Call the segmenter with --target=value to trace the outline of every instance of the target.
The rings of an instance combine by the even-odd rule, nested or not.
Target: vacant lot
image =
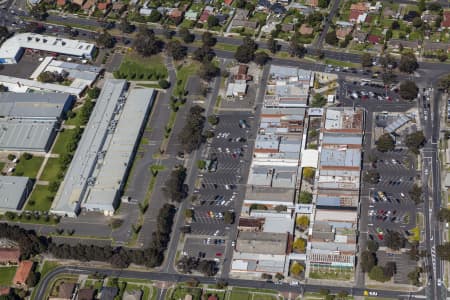
[[[136,54],[131,55],[127,55],[122,62],[118,70],[113,73],[116,78],[122,78],[130,80],[140,80],[153,81],[167,78],[168,74],[167,69],[164,64],[164,60],[161,55],[156,55],[146,58],[143,57]]]

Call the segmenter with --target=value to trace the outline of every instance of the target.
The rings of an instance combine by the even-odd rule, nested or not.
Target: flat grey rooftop
[[[0,209],[7,210],[14,210],[18,209],[18,207],[23,197],[24,192],[28,187],[29,177],[9,176],[0,176]]]

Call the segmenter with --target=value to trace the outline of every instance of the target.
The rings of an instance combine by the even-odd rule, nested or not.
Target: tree
[[[417,60],[415,56],[412,52],[408,52],[403,54],[402,53],[399,65],[399,70],[406,73],[411,73],[415,71],[418,67],[418,65]]]
[[[270,59],[270,57],[266,52],[262,51],[255,53],[254,59],[255,63],[261,66],[265,65]]]
[[[422,26],[423,24],[423,22],[421,18],[419,17],[417,17],[413,19],[412,24],[415,28],[418,28]]]
[[[450,242],[446,242],[446,243],[439,245],[436,248],[436,254],[442,259],[448,261],[450,261]]]
[[[445,91],[450,89],[450,74],[448,74],[446,75],[441,77],[438,82],[438,88],[441,90]]]
[[[29,288],[34,287],[36,286],[40,279],[41,275],[39,272],[32,271],[29,275],[27,279],[26,278],[26,283]]]
[[[409,192],[409,195],[411,199],[416,205],[421,203],[422,201],[422,188],[416,184],[414,184]]]
[[[303,231],[307,229],[310,221],[308,216],[304,215],[297,217],[296,222],[296,226],[300,228],[300,230],[304,230]]]
[[[360,260],[360,264],[362,272],[366,273],[370,271],[376,264],[376,258],[374,253],[366,250],[361,253]]]
[[[150,56],[156,54],[160,52],[163,46],[162,41],[156,38],[154,31],[143,26],[140,28],[136,38],[134,42],[134,47],[136,51],[140,54],[144,56]]]
[[[391,28],[392,30],[396,30],[400,28],[400,25],[398,21],[396,20],[394,20],[391,24]]]
[[[305,167],[303,170],[303,177],[307,180],[312,180],[315,176],[315,169],[310,167]]]
[[[202,273],[206,276],[214,276],[217,272],[216,262],[212,260],[202,260],[204,261],[200,261],[198,265],[197,270]]]
[[[271,53],[275,54],[278,50],[279,45],[278,44],[277,40],[276,40],[272,37],[270,37],[267,42],[267,47]]]
[[[388,41],[392,38],[393,34],[392,30],[391,29],[387,29],[385,35],[385,40]]]
[[[224,217],[224,222],[227,224],[233,224],[235,219],[235,215],[234,212],[226,211],[223,213]]]
[[[391,278],[387,278],[384,274],[384,271],[382,267],[378,266],[373,266],[369,273],[369,278],[380,282],[385,282],[389,280]]]
[[[183,167],[178,167],[171,172],[169,177],[165,183],[164,190],[169,199],[174,202],[181,202],[185,198],[187,194],[186,189],[184,183],[186,176],[186,169]]]
[[[219,20],[216,16],[212,15],[210,15],[207,20],[207,22],[208,28],[212,28],[219,25]]]
[[[161,13],[156,9],[153,9],[148,18],[149,22],[155,23],[159,22],[162,17]]]
[[[380,175],[377,171],[373,170],[367,170],[369,171],[365,171],[364,176],[364,181],[371,184],[376,184],[378,183],[380,179]]]
[[[319,0],[318,3],[319,8],[320,8],[324,9],[328,7],[330,0]]]
[[[299,194],[298,198],[298,202],[304,204],[310,204],[312,202],[313,194],[307,191],[301,191]]]
[[[378,151],[383,152],[391,151],[395,149],[395,144],[393,139],[390,134],[386,133],[379,137],[379,138],[376,142],[376,146]]]
[[[216,115],[212,115],[208,116],[208,122],[212,125],[217,125],[219,122],[219,117]]]
[[[446,208],[441,208],[438,214],[438,218],[440,222],[450,222],[450,209]]]
[[[0,39],[7,38],[10,34],[7,27],[3,26],[0,26]]]
[[[306,250],[307,241],[305,239],[301,238],[298,238],[294,241],[293,245],[293,249],[297,251],[298,252],[304,253]]]
[[[104,30],[98,37],[96,41],[99,46],[107,48],[113,48],[115,44],[115,39],[108,31]]]
[[[419,267],[416,267],[415,270],[411,271],[407,276],[410,281],[412,285],[419,286],[421,285],[420,280],[420,274],[422,271],[423,270]]]
[[[97,99],[99,97],[101,90],[101,89],[97,87],[92,87],[94,88],[89,89],[87,93],[90,99]]]
[[[290,271],[290,273],[295,276],[299,276],[304,270],[304,266],[301,264],[295,261],[291,264]]]
[[[162,79],[158,81],[159,86],[163,89],[166,89],[170,87],[170,83],[165,79]]]
[[[426,9],[426,5],[425,0],[419,0],[418,4],[417,5],[418,8],[421,13],[425,11]]]
[[[46,10],[45,6],[41,5],[33,5],[30,11],[30,15],[35,19],[41,21],[45,20],[47,18],[48,14]]]
[[[363,53],[361,57],[361,61],[362,67],[367,67],[365,68],[371,67],[373,66],[372,61],[372,56],[368,53]]]
[[[416,154],[420,153],[419,152],[419,149],[424,145],[426,141],[423,131],[418,131],[407,135],[405,140],[405,144],[408,148],[411,151]]]
[[[199,71],[198,75],[203,79],[207,81],[209,81],[213,78],[219,75],[220,71],[220,69],[211,62],[207,61],[203,63]]]
[[[7,92],[8,91],[8,87],[4,86],[6,85],[0,84],[0,92]]]
[[[181,38],[182,38],[185,43],[192,43],[195,39],[195,35],[190,32],[187,28],[182,28],[179,30],[179,34]]]
[[[205,121],[205,117],[203,115],[204,109],[197,105],[190,108],[190,114],[185,125],[181,131],[179,135],[179,139],[184,151],[190,154],[194,150],[198,149],[199,146],[203,143],[204,139],[202,134],[204,126]]]
[[[303,57],[306,53],[306,49],[303,44],[298,43],[296,40],[292,39],[289,44],[289,53],[291,57],[299,57],[299,58]]]
[[[129,22],[127,18],[123,18],[120,23],[120,30],[124,33],[131,33],[135,30],[135,26]]]
[[[317,93],[313,96],[313,100],[311,104],[312,107],[322,107],[326,105],[327,101],[327,99],[322,95],[318,93]]]
[[[338,39],[336,35],[336,31],[334,29],[326,34],[325,39],[326,43],[330,44],[331,45],[335,46],[337,45],[339,40]]]
[[[416,98],[419,90],[417,86],[414,81],[409,80],[405,80],[400,84],[399,93],[402,98],[406,100],[412,100]]]
[[[167,51],[169,55],[173,57],[173,59],[178,60],[180,60],[186,57],[187,53],[187,47],[183,46],[178,40],[173,40],[175,41],[169,41],[167,45]]]
[[[367,247],[368,251],[373,252],[371,253],[375,253],[377,250],[378,252],[379,246],[377,242],[372,240],[368,240],[367,243]]]
[[[33,158],[33,155],[27,152],[25,152],[22,156],[22,158],[26,159],[24,160],[29,160]]]
[[[213,47],[216,44],[217,40],[213,35],[211,32],[207,31],[203,33],[202,38],[203,45],[205,45],[209,47]]]
[[[59,187],[59,182],[55,181],[53,181],[49,183],[48,188],[49,191],[55,193],[53,192],[57,192]]]
[[[392,261],[389,262],[388,261],[384,267],[383,266],[384,276],[387,278],[392,278],[397,271],[396,263]]]
[[[388,70],[382,73],[382,79],[384,84],[387,85],[388,85],[394,82],[396,78],[396,76],[392,71],[391,69]]]
[[[405,241],[405,239],[400,232],[396,231],[389,231],[385,234],[384,238],[386,246],[394,250],[399,250],[405,246],[406,239]]]
[[[12,161],[17,157],[13,154],[8,154],[7,159],[8,157],[8,160]]]
[[[249,38],[250,37],[245,37],[243,40],[243,44],[238,47],[235,53],[234,57],[238,62],[243,63],[248,63],[253,60],[257,46],[253,39]]]
[[[200,47],[193,52],[192,57],[195,60],[202,62],[208,62],[212,60],[215,56],[215,55],[214,51],[208,46],[204,45]]]

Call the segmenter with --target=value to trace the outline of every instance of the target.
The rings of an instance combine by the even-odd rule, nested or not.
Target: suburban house
[[[299,33],[302,35],[312,35],[314,31],[313,27],[312,27],[309,25],[304,23],[304,24],[301,25],[299,29]]]
[[[202,23],[206,23],[209,17],[209,16],[214,15],[214,7],[210,6],[205,6],[199,19],[199,22]]]
[[[228,6],[231,6],[233,2],[233,0],[224,0],[224,4]]]
[[[77,300],[93,300],[95,295],[96,290],[91,288],[80,288],[78,292],[78,296]]]
[[[369,41],[370,43],[375,45],[380,43],[381,39],[381,37],[376,35],[369,35],[367,39],[368,43]]]
[[[336,30],[336,35],[338,39],[344,40],[348,35],[352,33],[353,29],[353,27],[338,27]]]
[[[63,299],[70,300],[73,298],[73,294],[75,290],[76,286],[76,284],[74,283],[68,283],[64,282],[59,286],[58,295],[56,299],[51,297],[50,296],[50,300],[54,300],[58,299],[61,300]]]
[[[198,17],[198,15],[199,13],[190,9],[191,10],[188,10],[185,14],[185,19],[192,21],[196,21]]]
[[[443,19],[441,23],[441,28],[447,29],[450,28],[450,11],[444,11],[443,14]]]
[[[359,30],[355,30],[352,35],[354,40],[355,41],[359,43],[364,43],[366,41],[368,34],[366,32]]]
[[[421,18],[424,23],[430,24],[434,22],[438,19],[439,15],[432,12],[428,10],[427,10],[422,13]]]
[[[413,50],[416,54],[420,54],[421,45],[419,41],[410,41],[394,39],[392,39],[388,41],[388,48],[395,52],[400,52],[404,49],[408,49]]]

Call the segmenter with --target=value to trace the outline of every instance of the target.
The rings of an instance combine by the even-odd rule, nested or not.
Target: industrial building
[[[98,211],[108,215],[113,213],[118,203],[118,199],[134,155],[136,146],[153,103],[154,89],[146,89],[132,90],[126,97],[127,82],[123,80],[106,80],[74,156],[63,181],[59,188],[52,206],[51,211],[56,214],[76,217],[82,208],[91,211]]]
[[[31,181],[28,177],[8,176],[0,176],[0,211],[4,212],[7,211],[11,211],[20,210],[25,202],[28,196],[31,192],[33,185]]]
[[[43,152],[48,152],[55,138],[61,117],[71,108],[73,102],[73,98],[70,94],[56,93],[14,93],[9,92],[0,94],[0,150],[22,151]]]
[[[16,64],[20,59],[26,49],[45,51],[51,53],[57,53],[72,56],[83,58],[91,59],[94,55],[96,48],[94,44],[78,40],[67,39],[63,38],[38,34],[32,33],[20,33],[14,35],[3,43],[0,48],[0,64]]]
[[[50,56],[46,57],[36,69],[30,77],[32,79],[37,80],[40,74],[44,72],[49,72],[62,74],[63,73],[67,74],[66,79],[71,82],[69,86],[73,88],[82,89],[92,86],[95,81],[103,69],[102,68],[86,64],[79,64],[71,62],[62,61],[54,59],[54,57]]]
[[[87,86],[78,87],[66,86],[66,85],[50,83],[46,83],[28,79],[24,79],[10,76],[0,75],[0,84],[1,84],[8,88],[8,92],[16,92],[20,93],[35,92],[37,91],[42,92],[50,92],[65,93],[73,95],[80,97],[85,90]]]

